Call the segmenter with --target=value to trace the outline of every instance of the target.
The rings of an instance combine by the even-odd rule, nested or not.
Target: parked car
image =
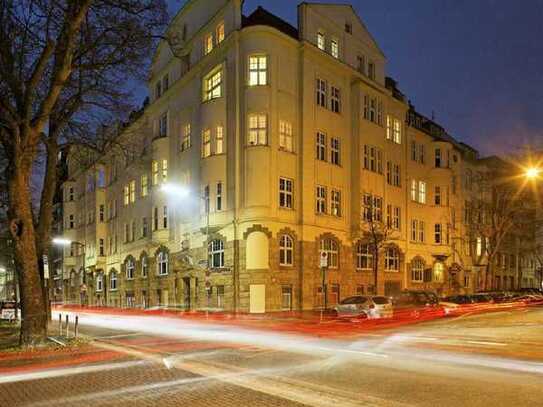
[[[393,314],[393,306],[391,302],[387,297],[381,296],[364,296],[358,295],[356,296],[348,297],[340,301],[338,305],[334,308],[338,317],[359,317],[371,319],[387,318],[391,318]]]
[[[427,291],[405,290],[392,298],[395,314],[418,318],[424,313],[429,312],[434,312],[439,308],[438,305],[439,301],[436,295]]]
[[[470,296],[472,299],[473,303],[478,303],[476,304],[485,303],[492,303],[494,302],[491,296],[487,294],[483,293],[475,293],[477,294],[473,294]]]
[[[473,299],[468,295],[455,295],[453,296],[449,296],[444,298],[439,302],[445,302],[457,304],[461,305],[472,304],[473,304]]]

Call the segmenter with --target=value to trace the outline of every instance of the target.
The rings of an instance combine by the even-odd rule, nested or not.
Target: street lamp
[[[190,195],[190,190],[186,186],[170,183],[165,183],[161,185],[160,190],[169,195],[175,198],[188,198]],[[210,208],[209,196],[207,193],[205,196],[199,195],[199,198],[204,201],[204,205],[206,214],[206,242],[209,246],[208,238],[209,239]],[[209,261],[209,254],[206,257],[206,287],[205,287],[207,294],[207,306],[206,315],[208,315],[210,304],[210,291],[211,287],[208,287],[208,279],[210,266]]]
[[[60,237],[56,237],[52,239],[52,243],[58,246],[62,246],[64,247],[68,246],[75,245],[79,246],[83,248],[83,279],[82,284],[80,288],[80,295],[81,305],[83,305],[83,298],[81,294],[81,288],[85,287],[85,295],[86,293],[86,277],[85,256],[86,258],[85,249],[85,244],[77,241],[72,241],[72,240]]]
[[[541,172],[541,169],[536,167],[530,167],[525,170],[525,176],[529,179],[533,179],[538,178]]]

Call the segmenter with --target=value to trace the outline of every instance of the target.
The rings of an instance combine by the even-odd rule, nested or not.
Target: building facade
[[[63,185],[64,237],[73,242],[64,251],[65,302],[134,307],[173,306],[185,309],[211,308],[249,312],[314,309],[322,306],[325,292],[329,306],[347,296],[364,293],[393,294],[403,289],[428,289],[443,294],[478,290],[484,261],[480,240],[470,234],[470,216],[464,216],[466,204],[477,195],[476,175],[486,171],[475,150],[451,137],[441,126],[417,112],[386,74],[386,57],[351,6],[302,3],[298,6],[298,28],[260,8],[244,17],[241,0],[191,0],[174,17],[153,58],[149,81],[150,101],[113,135],[118,141],[107,155],[96,158],[80,149],[68,157],[68,179]],[[378,226],[382,240],[376,257],[369,235]]]

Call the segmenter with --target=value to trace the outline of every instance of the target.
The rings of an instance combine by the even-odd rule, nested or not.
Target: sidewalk
[[[29,349],[22,349],[18,347],[19,333],[19,325],[8,325],[4,323],[0,323],[0,375],[4,374],[55,368],[85,364],[89,364],[123,358],[126,359],[126,355],[110,351],[105,351],[88,343],[80,341],[67,341],[67,346],[63,346],[52,341],[49,345],[41,347]],[[58,332],[58,323],[50,323],[49,332]]]

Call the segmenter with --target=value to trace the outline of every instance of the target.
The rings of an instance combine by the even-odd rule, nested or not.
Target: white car
[[[337,313],[338,317],[360,317],[369,319],[392,318],[393,314],[393,306],[389,298],[382,296],[366,296],[358,295],[356,296],[348,297],[340,301],[338,305],[334,308]]]

